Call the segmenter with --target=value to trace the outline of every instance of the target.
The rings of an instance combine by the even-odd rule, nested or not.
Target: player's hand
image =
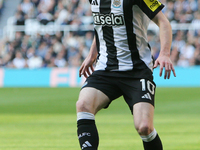
[[[95,61],[92,61],[88,56],[83,62],[79,70],[79,76],[80,78],[83,74],[85,78],[86,78],[90,76],[92,72],[94,72],[93,62]]]
[[[176,75],[174,67],[169,57],[167,56],[159,56],[155,62],[154,67],[155,69],[159,64],[160,66],[160,71],[159,75],[162,76],[163,70],[163,68],[165,68],[165,72],[164,79],[168,79],[170,78],[171,72],[172,71],[174,76],[176,77]]]

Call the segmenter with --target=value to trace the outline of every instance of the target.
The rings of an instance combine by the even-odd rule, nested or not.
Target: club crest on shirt
[[[119,0],[113,0],[112,6],[115,8],[117,8],[121,7],[121,1]]]

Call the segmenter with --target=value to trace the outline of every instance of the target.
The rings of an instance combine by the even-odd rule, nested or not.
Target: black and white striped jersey
[[[89,0],[90,2],[94,20],[94,27],[97,44],[98,56],[96,65],[95,70],[123,71],[133,70],[133,68],[137,69],[141,69],[148,68],[152,71],[153,67],[153,61],[149,44],[147,38],[147,30],[150,20],[164,7],[159,1],[155,0]]]

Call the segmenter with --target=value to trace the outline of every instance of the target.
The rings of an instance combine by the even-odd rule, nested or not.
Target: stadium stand
[[[3,36],[0,42],[0,66],[4,67],[19,68],[62,67],[71,66],[80,66],[81,63],[87,55],[93,38],[93,27],[92,23],[93,21],[88,0],[22,0],[16,8],[15,14],[7,19],[7,24],[3,30]],[[200,4],[200,0],[160,0],[166,6],[163,10],[164,13],[170,21],[173,29],[173,41],[171,51],[172,56],[171,57],[175,65],[185,67],[196,65],[200,65],[200,10],[199,12]],[[156,60],[159,52],[159,39],[157,36],[158,27],[157,29],[153,23],[150,23],[148,38],[152,49],[153,56]],[[1,4],[2,0],[0,0],[0,13],[1,11]]]
[[[3,0],[0,0],[0,16],[2,13],[3,8],[4,4],[3,6],[4,2]]]

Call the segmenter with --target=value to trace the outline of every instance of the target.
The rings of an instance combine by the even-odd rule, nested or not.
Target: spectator
[[[195,50],[194,46],[192,46],[188,41],[183,48],[182,46],[181,50],[180,48],[179,61],[178,59],[177,65],[182,67],[186,67],[190,66],[192,62],[191,61],[194,55]]]
[[[192,11],[193,12],[199,11],[198,10],[198,5],[197,0],[189,0],[189,6]]]
[[[173,1],[169,1],[166,5],[166,7],[164,9],[164,13],[169,20],[170,21],[172,21],[174,18],[174,2]]]
[[[70,14],[67,10],[63,5],[62,1],[59,1],[58,4],[57,9],[54,16],[55,18],[55,23],[59,25],[62,25],[64,23],[68,24],[71,19]]]
[[[85,36],[85,45],[88,47],[90,47],[93,41],[93,36],[92,32],[87,32]]]
[[[53,15],[46,10],[45,9],[40,12],[42,13],[39,13],[38,17],[37,15],[37,19],[42,25],[46,25],[50,22],[53,21]]]
[[[35,55],[35,48],[34,47],[30,47],[27,51],[26,53],[26,57],[29,59]]]
[[[52,36],[51,38],[50,34],[46,33],[48,34],[46,34],[42,37],[40,37],[40,40],[42,40],[38,42],[41,42],[42,41],[46,42],[48,47],[50,47],[52,44]]]
[[[200,47],[198,47],[195,52],[194,55],[194,61],[193,65],[200,65]]]
[[[72,47],[78,47],[79,45],[78,41],[78,37],[76,36],[75,35],[73,32],[70,32],[70,33],[66,35],[63,39],[63,43],[65,47],[69,47],[67,46]]]
[[[39,56],[35,54],[33,54],[33,56],[28,59],[27,62],[28,67],[32,69],[39,68],[41,68],[43,63],[42,57]]]
[[[40,2],[40,0],[32,0],[32,2],[37,9]]]
[[[61,50],[62,50],[63,46],[61,43],[61,41],[60,43],[56,37],[55,36],[52,40],[52,44],[54,53],[58,54]]]
[[[22,57],[22,53],[19,51],[17,51],[15,57],[12,62],[13,63],[13,67],[19,69],[25,68],[26,66],[26,60]]]
[[[80,66],[81,62],[81,55],[79,51],[77,51],[79,50],[74,47],[71,47],[68,51],[68,55],[67,53],[68,59],[68,65],[71,66]]]
[[[40,56],[40,57],[44,58],[46,54],[48,51],[48,47],[46,43],[47,42],[41,42],[40,46],[39,47],[36,51],[36,55]]]
[[[20,9],[24,14],[28,14],[31,10],[31,8],[32,10],[34,6],[30,0],[23,0],[23,2],[19,5]]]
[[[38,11],[41,12],[47,12],[53,15],[54,13],[54,8],[56,4],[55,0],[40,0],[40,1],[38,5]]]
[[[18,10],[15,14],[14,19],[14,24],[17,25],[25,25],[25,20],[24,13],[22,11]]]
[[[15,35],[15,40],[13,42],[15,50],[16,49],[20,49],[21,47],[22,42],[23,38],[23,36],[24,36],[22,32],[16,32]]]
[[[54,59],[56,59],[52,56],[51,52],[47,52],[43,60],[43,67],[56,67],[54,63]]]
[[[7,67],[11,67],[9,68],[13,67],[12,63],[11,59],[12,61],[12,55],[14,55],[10,53],[6,53],[2,59],[3,64],[2,65]]]
[[[191,26],[195,28],[198,28],[200,24],[200,11],[194,13],[194,18],[191,23]]]
[[[82,43],[79,47],[79,51],[81,56],[81,61],[82,61],[88,56],[89,52],[89,47],[88,47],[83,44]]]
[[[55,66],[60,67],[66,67],[67,65],[67,63],[65,59],[65,51],[63,50],[59,52],[56,57],[54,61],[55,65]]]
[[[18,7],[18,11],[22,11],[24,16],[25,19],[26,17],[26,19],[35,17],[35,9],[36,9],[34,5],[31,1],[32,0],[23,0],[19,6]]]

